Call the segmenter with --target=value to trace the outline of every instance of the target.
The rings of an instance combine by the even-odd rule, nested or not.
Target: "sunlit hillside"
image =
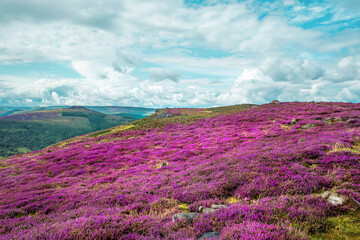
[[[262,105],[239,105],[227,107],[206,109],[162,109],[149,117],[126,124],[64,141],[42,150],[1,160],[0,165],[0,239],[204,239],[208,238],[219,239],[359,239],[360,233],[360,104],[311,102],[275,103]]]

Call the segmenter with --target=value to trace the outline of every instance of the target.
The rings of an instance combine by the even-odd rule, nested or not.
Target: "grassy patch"
[[[233,197],[230,197],[226,199],[226,202],[230,204],[235,204],[240,202],[241,201],[237,198]]]
[[[316,235],[313,236],[313,239],[328,239],[345,240],[350,239],[354,240],[356,239],[360,240],[360,212],[359,210],[346,215],[334,217],[332,217],[327,220],[327,223],[329,227],[327,231],[323,233]]]
[[[340,143],[336,143],[332,150],[328,152],[330,153],[337,152],[348,151],[352,152],[356,154],[360,154],[360,142],[358,142],[354,144],[351,148],[347,147]]]
[[[180,210],[182,210],[184,212],[189,212],[189,204],[183,203],[182,203],[178,204],[179,211]]]
[[[20,153],[26,153],[31,152],[31,149],[24,147],[21,147],[17,148],[17,151]]]

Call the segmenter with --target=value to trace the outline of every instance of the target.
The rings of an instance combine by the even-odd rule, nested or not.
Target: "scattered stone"
[[[203,234],[199,239],[218,239],[220,237],[220,233],[218,232],[207,232]]]
[[[211,207],[213,209],[227,208],[228,208],[228,206],[220,204],[220,205],[213,204]]]
[[[299,121],[295,118],[292,119],[290,124],[293,125],[294,125]]]
[[[275,104],[279,104],[281,102],[278,100],[272,100],[272,103]]]
[[[330,191],[327,191],[321,194],[322,199],[323,198],[327,199],[331,193]]]
[[[346,206],[352,209],[356,209],[360,208],[360,203],[355,200],[344,195],[339,194],[335,192],[327,191],[322,194],[321,193],[321,197],[327,200],[327,202],[328,202],[335,206]]]
[[[350,119],[346,117],[330,117],[323,120],[323,121],[327,123],[333,123],[342,122],[346,122]]]
[[[199,213],[193,212],[189,213],[182,213],[176,214],[172,217],[172,221],[175,222],[176,220],[185,219],[188,223],[192,223],[194,218],[199,215]]]
[[[170,166],[170,164],[168,162],[164,161],[156,165],[156,169],[158,169],[166,166]]]
[[[164,112],[161,112],[161,113],[155,116],[155,118],[159,119],[164,118],[168,118],[173,117],[176,115]]]
[[[209,208],[205,208],[201,206],[199,208],[199,212],[202,213],[211,213],[216,211],[220,209],[221,208],[226,208],[229,206],[223,205],[218,205],[214,204]]]
[[[217,209],[208,208],[204,208],[202,211],[202,213],[211,213],[217,211]]]
[[[311,128],[315,126],[315,124],[311,123],[310,124],[306,124],[300,127],[300,129],[307,129]]]

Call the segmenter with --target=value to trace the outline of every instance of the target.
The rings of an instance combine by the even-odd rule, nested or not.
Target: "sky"
[[[206,107],[247,103],[264,104],[276,99],[280,101],[317,101],[360,102],[360,0],[241,0],[65,0],[60,1],[46,0],[0,0],[0,106],[101,105],[154,107]]]

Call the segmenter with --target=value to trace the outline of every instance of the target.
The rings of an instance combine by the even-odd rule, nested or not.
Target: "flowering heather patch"
[[[148,118],[135,123],[130,127],[99,134],[93,134],[39,151],[2,160],[0,164],[0,239],[197,239],[205,233],[215,231],[220,233],[220,239],[307,239],[328,231],[327,218],[347,214],[350,210],[344,206],[333,206],[317,195],[328,190],[333,190],[360,201],[360,155],[358,151],[360,143],[360,104],[340,103],[282,103],[264,105],[244,110],[234,110],[221,114],[214,109],[170,110],[176,116],[166,119]],[[225,204],[229,206],[213,212],[199,214],[190,224],[182,219],[172,222],[173,214],[189,211],[198,211],[199,206],[209,207],[213,204]]]

